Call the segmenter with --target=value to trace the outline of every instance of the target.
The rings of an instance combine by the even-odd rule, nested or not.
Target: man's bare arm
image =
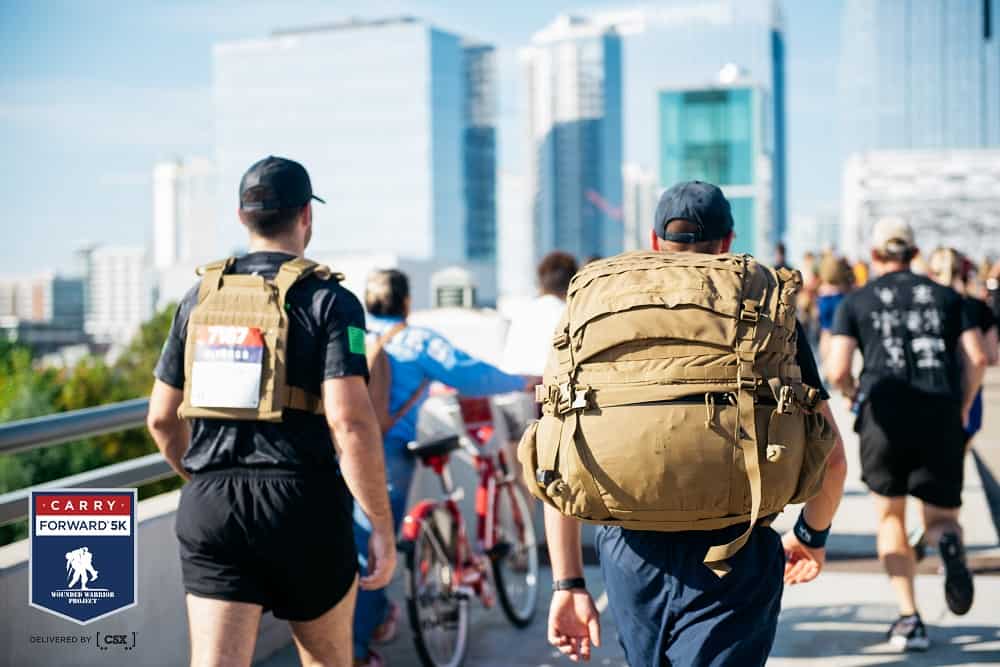
[[[577,520],[563,515],[554,508],[546,504],[544,508],[544,517],[546,536],[553,577],[554,580],[584,577],[581,541],[581,525]]]
[[[374,530],[392,531],[392,518],[389,504],[381,433],[363,378],[356,376],[327,379],[323,385],[323,398],[326,417],[339,457],[339,464],[345,480],[353,496],[370,520]]]
[[[857,347],[857,340],[850,336],[836,335],[831,337],[830,352],[826,361],[827,369],[827,376],[831,383],[849,399],[853,401],[856,397],[857,384],[852,372],[853,355]]]
[[[550,603],[548,626],[548,642],[574,661],[589,661],[592,646],[600,646],[600,626],[599,615],[592,598],[587,590],[574,589],[554,591]],[[544,505],[544,513],[547,541],[554,580],[583,577],[580,523],[572,518],[564,516],[552,507]]]
[[[959,340],[959,346],[962,363],[962,399],[963,415],[967,414],[982,384],[988,363],[988,359],[981,331],[977,328],[972,328],[963,332]]]
[[[183,400],[183,391],[156,379],[151,392],[149,410],[147,416],[147,427],[158,448],[172,468],[184,479],[189,479],[189,474],[183,469],[181,461],[190,443],[190,430],[187,422],[178,416],[178,409]]]
[[[824,530],[830,526],[842,499],[847,473],[847,463],[842,438],[828,402],[824,401],[821,405],[819,411],[826,419],[834,431],[836,440],[834,447],[828,459],[820,492],[806,503],[804,508],[806,524],[819,530]]]

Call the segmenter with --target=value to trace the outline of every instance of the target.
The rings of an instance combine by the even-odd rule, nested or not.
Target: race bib
[[[196,407],[215,408],[258,408],[260,399],[260,386],[264,348],[262,334],[259,328],[219,325],[198,325],[195,332],[195,357],[192,370],[191,387],[191,404]]]

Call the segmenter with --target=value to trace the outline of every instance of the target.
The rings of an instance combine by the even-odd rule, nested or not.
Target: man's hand
[[[396,548],[394,536],[391,529],[387,530],[374,529],[369,540],[368,563],[368,574],[360,579],[360,587],[365,590],[375,590],[383,588],[389,584],[393,575],[396,563]]]
[[[782,538],[786,559],[784,574],[784,582],[792,585],[810,582],[818,576],[822,569],[825,562],[825,548],[810,548],[801,543],[794,531],[790,530]]]
[[[600,631],[599,614],[589,593],[585,590],[555,591],[551,601],[548,628],[548,641],[574,662],[581,660],[589,662],[591,646],[600,646]]]

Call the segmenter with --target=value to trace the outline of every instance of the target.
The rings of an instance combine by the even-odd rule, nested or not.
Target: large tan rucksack
[[[390,394],[392,383],[391,364],[384,348],[394,337],[406,328],[405,321],[394,325],[381,335],[376,338],[373,345],[367,346],[366,357],[369,373],[368,391],[382,434],[385,435],[416,403],[429,384],[428,380],[423,380],[400,408],[394,412],[390,411]]]
[[[236,259],[231,258],[199,268],[202,279],[197,302],[189,317],[185,353],[185,375],[184,400],[178,412],[182,418],[211,418],[281,422],[285,407],[320,414],[324,411],[320,397],[302,388],[288,385],[286,377],[286,354],[289,323],[286,311],[286,297],[292,286],[310,275],[343,280],[342,274],[332,274],[328,268],[301,257],[283,263],[273,281],[260,276],[228,273]]]
[[[543,384],[536,389],[544,416],[523,435],[518,453],[529,488],[534,494],[563,513],[587,522],[658,531],[712,530],[773,515],[790,503],[803,502],[817,493],[835,436],[822,416],[811,412],[819,392],[802,384],[796,357],[795,300],[802,281],[797,271],[766,268],[747,255],[634,252],[585,265],[570,283],[566,311],[557,329]],[[737,552],[749,537],[749,529],[735,541],[710,548],[704,560],[720,576],[729,570],[725,560]]]

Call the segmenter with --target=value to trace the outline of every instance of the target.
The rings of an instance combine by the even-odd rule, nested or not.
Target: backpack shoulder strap
[[[313,275],[326,279],[333,277],[339,281],[343,278],[342,274],[335,274],[326,266],[304,258],[299,257],[283,263],[273,281],[278,290],[279,305],[284,313],[284,306],[288,291],[297,283],[308,276]]]
[[[230,271],[235,262],[235,257],[230,257],[226,259],[213,262],[200,267],[196,270],[196,274],[201,276],[202,280],[198,295],[198,304],[202,303],[211,293],[221,288],[223,275]]]

